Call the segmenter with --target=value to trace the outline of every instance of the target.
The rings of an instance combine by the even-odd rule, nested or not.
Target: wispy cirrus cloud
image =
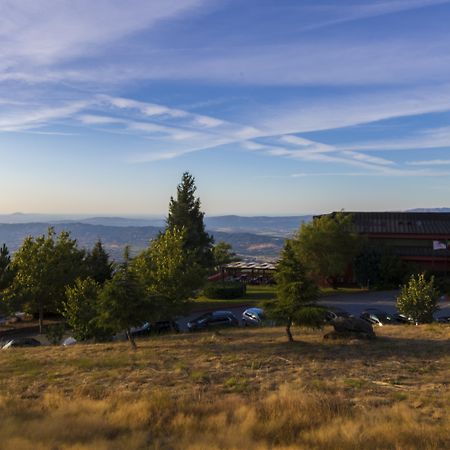
[[[375,140],[357,143],[352,143],[344,147],[350,150],[373,151],[387,151],[394,150],[401,151],[430,149],[443,148],[450,148],[450,127],[441,127],[437,128],[432,128],[414,131],[407,136],[402,138],[393,139]]]
[[[315,8],[321,12],[329,14],[331,18],[305,26],[302,30],[313,30],[360,20],[370,18],[423,8],[431,7],[449,3],[449,0],[394,0],[390,1],[375,1],[364,4],[359,3],[347,4],[341,1],[339,5],[330,5],[332,4],[312,6],[312,10]]]
[[[7,132],[33,129],[48,125],[52,121],[71,117],[83,110],[92,105],[92,101],[85,100],[83,101],[76,101],[52,107],[44,107],[37,109],[29,109],[29,108],[10,111],[8,114],[0,118],[0,131]]]
[[[383,39],[352,40],[344,37],[330,41],[324,38],[292,37],[276,44],[248,42],[246,34],[251,30],[235,30],[240,44],[228,45],[228,36],[211,34],[206,40],[207,45],[190,44],[191,35],[183,36],[187,43],[181,46],[176,35],[165,30],[166,42],[162,44],[156,36],[143,46],[133,41],[132,37],[184,17],[199,17],[209,8],[218,7],[219,3],[211,0],[131,0],[125,4],[118,0],[75,0],[29,2],[25,0],[5,0],[2,4],[2,13],[0,20],[0,81],[19,81],[31,83],[89,83],[95,86],[129,82],[133,80],[193,80],[197,82],[291,86],[312,85],[349,85],[422,83],[426,80],[435,82],[448,80],[450,73],[448,33],[425,42],[421,36],[387,36]],[[309,29],[360,19],[449,3],[449,0],[394,0],[390,2],[351,3],[339,2],[338,6],[325,2],[301,2],[289,10],[305,21],[302,28]],[[311,9],[317,12],[310,17],[307,13]],[[298,32],[298,25],[292,31]]]
[[[0,39],[3,44],[0,49],[0,54],[3,66],[12,68],[17,64],[26,65],[27,61],[37,64],[49,64],[88,54],[97,53],[102,45],[114,42],[130,34],[153,26],[160,21],[174,18],[204,4],[203,0],[153,0],[149,2],[142,0],[128,0],[125,5],[121,0],[60,0],[56,2],[49,0],[34,2],[26,0],[3,0],[1,5],[0,28]]]
[[[397,176],[432,173],[434,169],[412,170],[410,165],[426,165],[418,161],[403,162],[367,154],[374,150],[439,148],[450,145],[450,131],[446,128],[419,131],[403,138],[334,145],[303,137],[307,132],[345,128],[394,118],[450,111],[450,84],[449,35],[445,30],[440,32],[443,38],[424,41],[422,36],[388,36],[377,39],[356,39],[343,35],[336,39],[298,37],[297,29],[290,30],[289,39],[275,43],[264,41],[247,41],[243,30],[237,30],[238,45],[229,45],[228,36],[210,32],[205,45],[187,35],[171,35],[166,24],[193,14],[198,19],[200,8],[215,3],[205,0],[129,1],[126,6],[118,0],[91,2],[86,0],[34,3],[22,0],[5,0],[0,20],[0,85],[2,113],[0,131],[71,134],[64,131],[49,129],[60,120],[71,126],[94,128],[101,132],[126,132],[149,140],[148,152],[134,153],[126,159],[140,162],[167,159],[228,145],[273,156],[321,164],[357,167],[370,173]],[[154,102],[114,93],[122,83],[132,83],[137,80],[173,82],[184,81],[197,84],[296,88],[308,86],[333,88],[325,94],[297,94],[279,99],[273,95],[267,100],[239,104],[234,119],[226,118],[219,113],[200,114],[179,106],[174,102]],[[327,2],[295,2],[290,10],[300,12],[307,20],[298,29],[306,31],[357,20],[450,3],[446,0],[395,0],[368,2],[340,2],[338,7]],[[27,90],[30,82],[45,87],[37,104],[17,101],[9,92],[16,81]],[[158,25],[170,39],[163,43],[150,32]],[[132,39],[144,32],[152,38],[138,44]],[[56,86],[59,94],[57,99],[44,94],[54,91]],[[317,12],[310,17],[302,13],[312,8]]]
[[[441,84],[433,86],[423,86],[384,91],[343,94],[305,101],[299,100],[286,101],[274,107],[268,108],[261,107],[257,114],[248,114],[252,119],[257,120],[260,125],[279,134],[291,134],[343,128],[401,117],[406,117],[446,111],[450,111],[450,84]],[[445,130],[442,130],[442,136],[446,135]]]
[[[55,120],[65,119],[73,123],[80,123],[86,126],[98,128],[105,132],[115,133],[121,130],[155,141],[156,148],[144,153],[132,155],[129,160],[133,162],[147,162],[172,159],[189,153],[213,149],[225,145],[235,145],[244,149],[263,153],[275,157],[288,158],[308,162],[356,167],[387,176],[428,175],[432,171],[394,168],[397,164],[392,160],[367,154],[360,148],[358,150],[335,146],[292,134],[274,133],[273,129],[268,129],[230,122],[210,116],[196,114],[188,111],[159,104],[143,102],[121,97],[119,98],[100,95],[89,100],[81,101],[14,116],[0,122],[0,131],[36,130],[46,134],[45,125]],[[447,130],[441,128],[437,133],[444,134]],[[158,150],[162,145],[166,150]],[[416,165],[412,162],[407,165]],[[417,165],[426,165],[418,162]]]
[[[407,165],[418,166],[433,166],[450,165],[450,159],[436,159],[434,160],[430,160],[412,161],[406,162]]]

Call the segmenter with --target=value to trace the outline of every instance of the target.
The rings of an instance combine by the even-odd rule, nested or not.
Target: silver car
[[[263,321],[265,320],[265,315],[263,309],[255,307],[253,307],[245,310],[242,315],[242,321],[244,326],[255,325],[255,326],[259,326],[263,325]]]

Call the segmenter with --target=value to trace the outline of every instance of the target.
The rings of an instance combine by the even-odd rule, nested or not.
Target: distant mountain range
[[[287,235],[298,229],[301,223],[312,219],[312,215],[304,216],[295,216],[277,217],[263,216],[249,217],[234,215],[228,215],[224,216],[205,216],[205,224],[208,229],[229,232],[248,232],[260,234],[264,234]],[[93,225],[97,225],[121,227],[142,227],[146,226],[161,227],[165,226],[165,218],[160,216],[126,217],[99,217],[32,214],[16,213],[8,215],[0,215],[0,223],[13,224],[38,223],[64,224],[77,223]]]
[[[58,234],[62,230],[70,231],[72,237],[76,239],[81,247],[90,249],[99,238],[111,256],[117,260],[121,259],[124,247],[129,244],[134,255],[148,246],[150,240],[156,237],[163,227],[143,226],[124,226],[94,225],[86,223],[67,222],[65,223],[28,223],[0,224],[0,245],[5,242],[11,252],[17,250],[26,236],[38,236],[47,232],[48,227],[53,226]],[[284,237],[242,232],[227,232],[208,230],[214,237],[216,242],[223,241],[232,245],[235,252],[246,258],[273,259],[277,257],[284,243]]]
[[[450,212],[450,208],[443,207],[441,208],[419,208],[408,210],[408,212],[431,212],[446,213]]]
[[[125,246],[130,245],[133,253],[137,253],[148,245],[149,241],[155,237],[164,227],[165,219],[160,216],[122,217],[101,217],[30,214],[15,213],[8,215],[0,215],[0,245],[5,242],[12,253],[20,246],[26,236],[37,236],[46,233],[49,226],[54,226],[58,233],[62,230],[70,231],[73,238],[77,239],[81,247],[90,248],[100,238],[114,259],[120,259]],[[273,259],[278,256],[284,243],[285,238],[291,236],[300,227],[301,223],[312,220],[313,215],[280,217],[260,216],[250,217],[234,215],[205,217],[205,224],[208,232],[214,236],[216,242],[224,241],[232,245],[235,252],[244,258]],[[424,208],[409,210],[415,212],[450,212],[450,208]]]
[[[130,244],[132,252],[136,253],[148,246],[149,241],[155,237],[165,226],[165,219],[157,216],[141,217],[102,217],[68,216],[29,214],[16,213],[9,215],[0,215],[0,246],[4,241],[11,251],[15,251],[21,244],[26,236],[38,236],[46,232],[49,226],[54,226],[56,231],[67,230],[78,241],[80,246],[90,248],[100,238],[110,254],[116,259],[120,259],[125,246]],[[214,236],[216,242],[224,241],[232,245],[235,252],[245,258],[272,259],[278,256],[286,237],[291,236],[299,227],[302,222],[311,220],[312,216],[270,217],[263,216],[257,217],[246,217],[234,215],[205,217],[205,224],[208,232]]]

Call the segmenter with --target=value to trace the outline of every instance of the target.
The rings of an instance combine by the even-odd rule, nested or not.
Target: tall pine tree
[[[167,229],[172,230],[178,229],[184,231],[185,235],[184,249],[191,254],[195,262],[206,270],[211,269],[214,263],[213,253],[212,255],[213,238],[205,231],[204,218],[204,214],[200,208],[201,204],[200,199],[195,197],[196,188],[195,183],[195,179],[190,173],[186,172],[182,175],[182,180],[177,189],[177,195],[175,199],[171,196],[169,207],[169,212],[167,220]]]

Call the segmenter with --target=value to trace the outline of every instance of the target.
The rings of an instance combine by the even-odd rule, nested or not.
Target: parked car
[[[2,348],[2,349],[6,349],[16,347],[34,347],[39,346],[42,344],[36,339],[32,338],[28,338],[22,337],[24,338],[15,338],[6,343]]]
[[[442,323],[450,323],[450,316],[442,316],[437,318],[437,322]]]
[[[396,322],[393,317],[384,311],[377,309],[373,308],[369,308],[364,311],[360,316],[361,319],[363,319],[372,324],[382,326],[386,324],[392,324]]]
[[[229,311],[217,311],[213,312],[204,314],[193,320],[188,322],[187,325],[189,331],[194,331],[206,329],[214,329],[224,327],[230,327],[239,326],[239,322],[237,318]]]
[[[403,314],[397,313],[396,313],[391,316],[391,317],[394,323],[403,324],[415,324],[415,323],[414,319]]]
[[[351,317],[352,315],[346,311],[338,307],[331,307],[330,309],[328,306],[325,312],[325,322],[329,323],[336,319],[340,317],[345,318]]]
[[[140,336],[144,336],[152,334],[159,334],[172,331],[179,332],[179,326],[175,321],[171,320],[164,321],[159,321],[152,323],[147,322],[143,322],[139,326],[131,328],[131,334],[136,337]]]
[[[259,326],[263,325],[262,324],[265,319],[265,315],[263,309],[254,307],[255,308],[249,308],[244,311],[242,315],[242,321],[244,326],[254,325]]]
[[[144,336],[150,334],[150,323],[148,322],[143,322],[137,326],[130,329],[131,335],[134,337]]]

